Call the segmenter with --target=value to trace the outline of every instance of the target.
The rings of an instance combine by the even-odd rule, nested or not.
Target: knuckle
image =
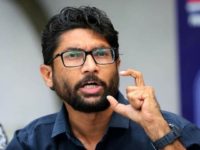
[[[136,89],[135,86],[128,86],[126,89],[127,94],[128,93],[134,91]]]
[[[133,101],[135,98],[136,97],[134,92],[129,92],[128,94],[127,92],[127,97],[129,101]]]
[[[129,101],[130,100],[132,96],[132,94],[131,93],[127,93],[127,97]]]
[[[135,71],[136,73],[137,78],[138,77],[142,77],[142,73],[139,71]]]

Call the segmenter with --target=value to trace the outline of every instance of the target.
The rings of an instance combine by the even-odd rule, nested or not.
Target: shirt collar
[[[66,109],[64,105],[64,103],[60,111],[61,112],[58,112],[53,129],[52,134],[52,138],[60,134],[65,133],[70,134],[70,126],[68,120],[68,114]],[[122,128],[127,129],[129,126],[129,119],[118,114],[114,112],[111,118],[111,120],[109,124],[109,128]],[[118,94],[118,98],[117,98],[119,102],[120,103],[124,104],[128,104],[128,102],[120,92]]]
[[[60,134],[65,133],[70,133],[70,129],[68,121],[68,114],[64,105],[64,103],[60,111],[61,112],[58,112],[54,125],[52,133],[52,136],[50,137],[54,137]]]

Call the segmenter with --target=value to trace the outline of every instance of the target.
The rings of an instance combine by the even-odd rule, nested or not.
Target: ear
[[[52,70],[51,66],[46,65],[42,64],[40,67],[40,72],[47,86],[52,89],[53,87],[52,71]]]
[[[119,67],[121,63],[121,59],[119,57],[116,61],[117,68],[118,67]]]

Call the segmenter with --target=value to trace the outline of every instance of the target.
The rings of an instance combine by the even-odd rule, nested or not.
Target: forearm
[[[164,118],[160,117],[162,118],[160,118],[155,122],[151,122],[150,124],[143,127],[145,131],[152,141],[153,142],[154,142],[160,139],[165,136],[169,133],[170,133],[171,129],[168,124],[164,119]],[[163,147],[162,150],[186,150],[186,148],[184,148],[183,144],[180,142],[178,138],[177,139]]]

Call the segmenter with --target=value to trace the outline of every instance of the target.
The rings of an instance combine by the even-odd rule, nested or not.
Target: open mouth
[[[80,90],[82,93],[87,94],[94,94],[92,95],[96,94],[95,95],[99,93],[102,89],[102,85],[96,81],[86,81],[88,82],[84,82],[81,87]]]
[[[87,88],[95,88],[96,86],[100,86],[99,85],[97,82],[93,81],[89,81],[85,83],[84,83],[82,87]]]

